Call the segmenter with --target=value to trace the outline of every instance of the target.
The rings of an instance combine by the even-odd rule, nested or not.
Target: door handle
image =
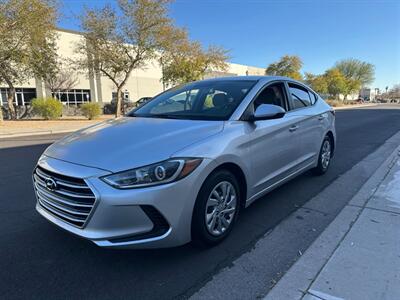
[[[319,115],[318,118],[318,120],[324,120],[325,119],[324,115]]]
[[[294,125],[290,127],[289,130],[291,132],[292,132],[296,131],[299,127],[300,126]]]

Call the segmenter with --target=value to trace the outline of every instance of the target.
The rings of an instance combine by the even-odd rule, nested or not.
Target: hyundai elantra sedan
[[[323,174],[328,170],[335,148],[335,113],[317,93],[302,83],[283,77],[246,76],[205,80],[191,83],[173,88],[155,97],[149,102],[137,108],[121,118],[110,120],[76,132],[56,142],[47,148],[39,160],[33,174],[34,187],[37,198],[36,210],[55,225],[104,247],[132,248],[172,247],[192,241],[207,245],[215,245],[228,236],[244,208],[270,191],[298,175],[310,169],[317,174]]]

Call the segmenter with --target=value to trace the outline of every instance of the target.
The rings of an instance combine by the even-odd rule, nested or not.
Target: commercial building
[[[109,103],[115,95],[116,90],[113,84],[108,78],[92,72],[88,69],[76,74],[77,79],[76,84],[73,88],[67,91],[59,92],[53,95],[41,80],[33,78],[29,80],[21,85],[16,86],[16,94],[15,101],[17,106],[28,105],[33,98],[38,97],[54,96],[67,105],[74,105],[89,101],[92,102]],[[156,60],[148,63],[143,69],[133,71],[127,83],[124,88],[124,97],[129,99],[135,101],[142,97],[151,97],[163,91],[163,86],[161,81],[162,73],[161,69]],[[76,43],[84,37],[78,32],[69,30],[60,29],[58,32],[58,39],[57,43],[58,49],[58,53],[61,58],[67,58],[74,59],[77,55],[74,51]],[[264,75],[264,69],[260,68],[237,64],[229,63],[229,68],[227,72],[211,72],[206,76],[208,77],[243,75]],[[0,86],[0,105],[4,105],[7,101],[8,88],[4,86]]]
[[[375,101],[379,93],[379,89],[375,88],[376,89],[366,88],[362,88],[359,93],[359,97],[366,101]]]

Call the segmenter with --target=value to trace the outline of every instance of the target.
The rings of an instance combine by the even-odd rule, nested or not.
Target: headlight
[[[202,160],[198,158],[178,158],[168,160],[158,163],[142,167],[108,175],[100,178],[106,183],[116,188],[123,189],[151,186],[172,182],[180,179],[188,175],[198,167]]]

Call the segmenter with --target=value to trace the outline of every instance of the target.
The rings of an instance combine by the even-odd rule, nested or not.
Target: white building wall
[[[362,88],[359,93],[360,97],[364,98],[362,99],[368,99],[366,100],[372,101],[376,100],[376,92],[378,92],[374,89],[368,88]]]
[[[75,52],[74,49],[78,42],[80,42],[83,38],[81,34],[65,31],[58,31],[57,46],[57,51],[60,57],[66,59],[66,68],[70,62],[67,61],[69,60],[73,61],[79,57]],[[78,81],[75,88],[84,89],[90,89],[89,74],[89,70],[82,70],[82,73],[76,74]]]
[[[233,63],[229,63],[229,67],[228,71],[229,73],[233,73],[239,76],[252,75],[265,75],[265,69],[256,67],[249,66]]]

